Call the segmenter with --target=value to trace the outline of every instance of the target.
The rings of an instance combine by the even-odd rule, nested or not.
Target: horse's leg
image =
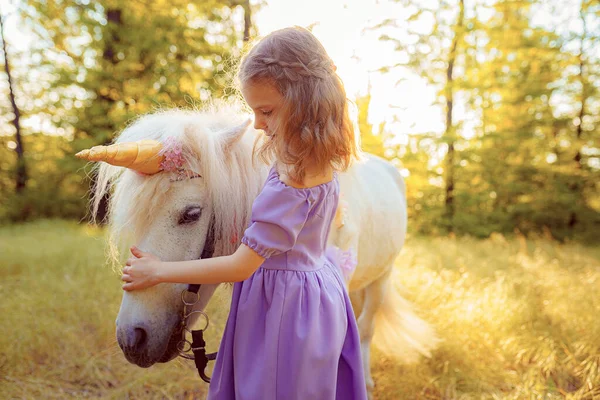
[[[355,317],[358,321],[358,317],[359,317],[362,310],[363,305],[365,296],[365,289],[360,289],[362,290],[358,290],[350,292],[349,294],[351,302]]]
[[[374,332],[374,319],[377,312],[383,301],[391,269],[390,267],[387,272],[361,291],[362,295],[360,312],[357,321],[361,344],[361,350],[363,362],[363,366],[368,394],[371,399],[374,386],[374,382],[371,374],[370,363],[370,348]]]

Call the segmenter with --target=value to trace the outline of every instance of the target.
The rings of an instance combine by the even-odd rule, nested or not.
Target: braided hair
[[[259,157],[268,163],[274,156],[282,163],[290,167],[290,177],[299,182],[303,181],[308,166],[321,170],[330,167],[342,172],[347,169],[353,159],[358,158],[357,140],[348,113],[348,102],[343,84],[336,72],[335,65],[318,39],[308,30],[297,26],[276,31],[263,38],[243,58],[238,71],[238,77],[240,85],[257,84],[269,84],[274,86],[282,96],[284,103],[275,119],[274,128],[276,140],[263,141],[257,149]]]

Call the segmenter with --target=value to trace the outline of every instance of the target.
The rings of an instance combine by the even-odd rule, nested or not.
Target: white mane
[[[211,200],[215,221],[215,255],[231,254],[238,244],[229,239],[236,233],[240,238],[249,221],[251,206],[263,183],[259,162],[254,162],[252,148],[256,138],[256,131],[251,129],[233,146],[226,145],[224,132],[242,123],[250,117],[232,106],[213,107],[201,111],[181,110],[170,110],[142,116],[116,137],[114,143],[130,142],[145,139],[153,139],[164,143],[171,136],[182,144],[183,154],[188,168],[201,175],[203,179],[187,179],[185,184],[204,184]],[[166,194],[174,183],[170,181],[171,173],[160,173],[150,176],[139,176],[137,172],[103,163],[93,169],[97,172],[97,183],[93,191],[92,212],[94,217],[105,193],[112,193],[108,217],[110,236],[110,255],[113,261],[118,261],[120,247],[127,241],[135,240],[144,234],[158,208],[163,207]]]

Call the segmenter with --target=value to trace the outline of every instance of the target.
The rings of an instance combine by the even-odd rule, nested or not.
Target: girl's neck
[[[316,170],[306,169],[304,178],[302,182],[299,182],[291,178],[291,167],[287,165],[279,163],[275,163],[275,167],[279,175],[281,181],[287,185],[297,188],[308,188],[320,185],[329,182],[333,179],[333,169],[329,168],[326,170]]]

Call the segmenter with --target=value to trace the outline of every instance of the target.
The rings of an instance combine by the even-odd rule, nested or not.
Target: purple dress
[[[338,204],[339,184],[336,177],[331,181],[311,188],[297,189],[282,183],[273,167],[262,191],[253,204],[251,223],[241,241],[267,260],[249,279],[234,284],[231,308],[216,361],[208,396],[209,400],[284,400],[305,399],[328,400],[362,400],[367,398],[358,331],[352,308],[339,269],[326,258],[325,251],[329,229]]]

